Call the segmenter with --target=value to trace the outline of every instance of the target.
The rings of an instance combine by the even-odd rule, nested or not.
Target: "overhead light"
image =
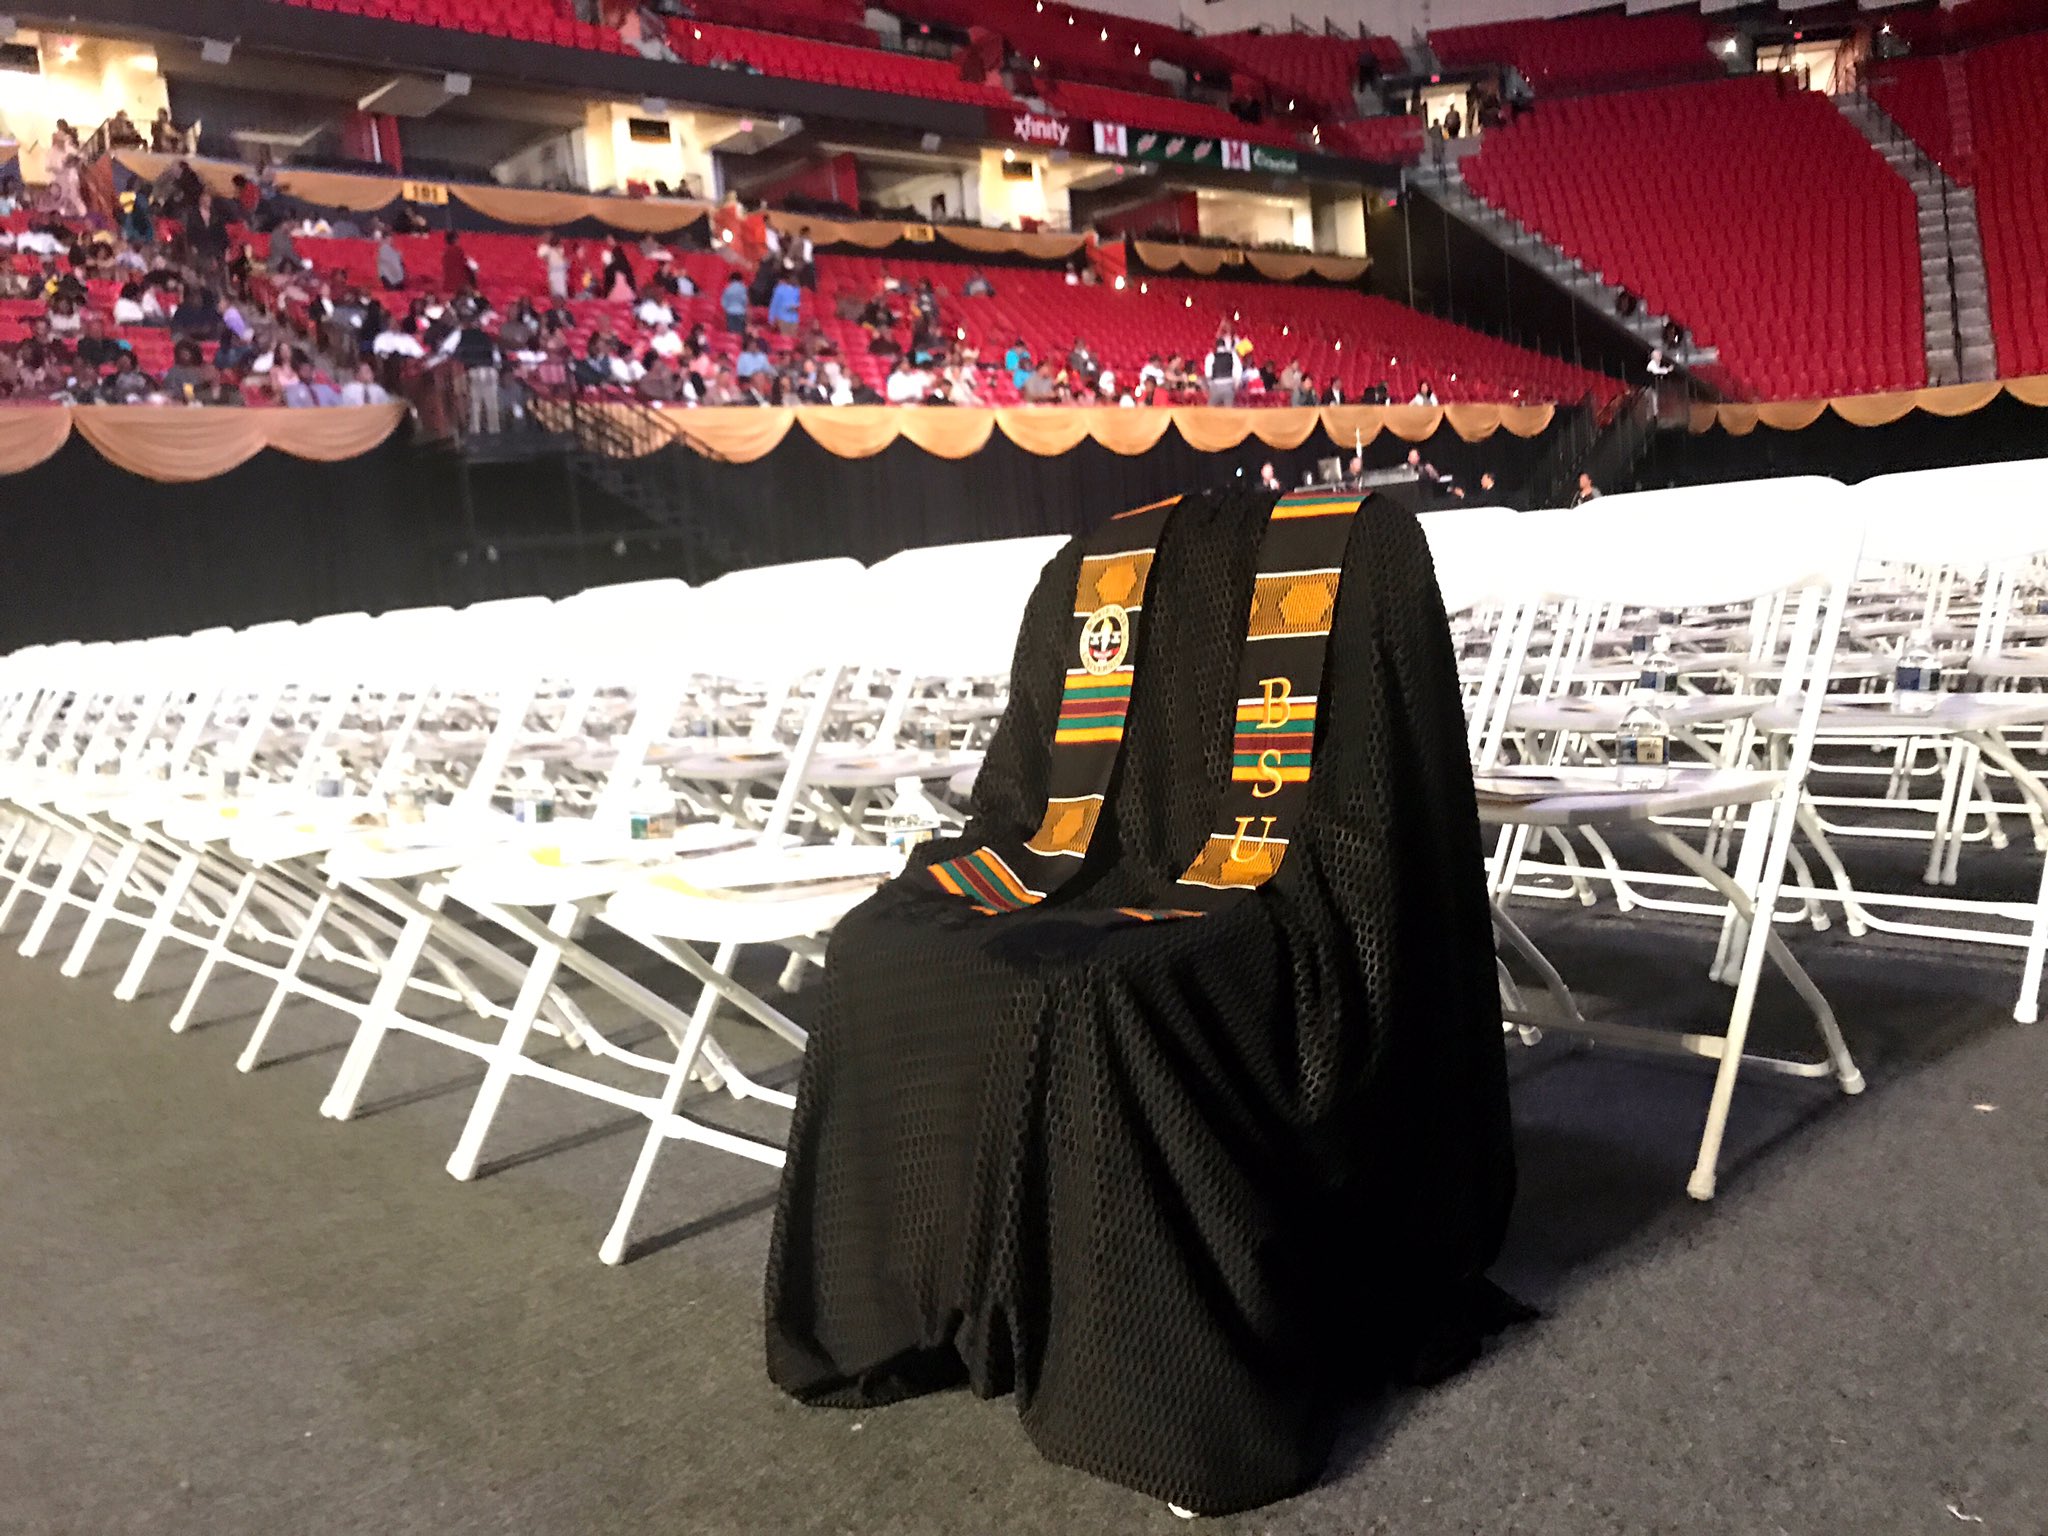
[[[1290,98],[1290,99],[1287,105],[1287,110],[1292,111],[1296,109],[1296,99]]]
[[[1039,56],[1033,56],[1032,65],[1034,69],[1042,68],[1042,61]]]
[[[1005,148],[1003,152],[1003,158],[1006,163],[1014,162],[1016,156],[1014,148]]]
[[[700,28],[693,28],[693,40],[702,41],[702,33]]]
[[[1193,304],[1192,295],[1184,296],[1184,307],[1191,308]]]
[[[1114,289],[1117,291],[1124,291],[1127,285],[1127,281],[1124,275],[1119,274],[1114,281]]]
[[[1283,325],[1282,334],[1284,338],[1290,334],[1290,326]]]
[[[1450,382],[1456,382],[1458,378],[1458,374],[1455,372],[1451,372],[1448,376]]]
[[[1343,345],[1342,340],[1337,340],[1334,345],[1334,351],[1341,352]]]
[[[964,327],[958,327],[956,330],[956,340],[966,341],[967,333]]]
[[[1141,45],[1133,44],[1133,56],[1141,56]]]
[[[1149,292],[1149,284],[1141,280],[1140,291],[1141,295]]]
[[[1241,320],[1241,312],[1237,311],[1233,311],[1232,319],[1234,323]]]
[[[1108,41],[1108,35],[1107,30],[1105,27],[1100,33],[1100,41]]]
[[[58,45],[57,53],[60,64],[77,64],[81,54],[81,43],[75,39],[66,39]]]

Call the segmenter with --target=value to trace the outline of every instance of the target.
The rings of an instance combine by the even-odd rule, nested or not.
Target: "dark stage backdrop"
[[[396,440],[354,460],[323,466],[266,451],[225,476],[194,484],[162,485],[119,470],[77,436],[39,467],[0,480],[0,651],[47,639],[125,638],[355,609],[382,609],[436,600],[437,543],[446,544],[431,497],[425,496],[414,451]]]
[[[49,462],[0,483],[0,651],[47,640],[126,638],[275,619],[532,593],[558,595],[590,585],[660,575],[710,575],[686,542],[585,484],[575,496],[559,463],[475,467],[466,504],[455,459],[396,440],[354,461],[322,466],[267,452],[227,475],[200,484],[162,485],[120,471],[75,437]],[[1172,431],[1147,454],[1125,458],[1089,442],[1061,458],[1037,458],[996,434],[985,452],[965,461],[938,460],[903,440],[868,460],[837,459],[796,429],[776,452],[750,465],[718,464],[672,449],[668,466],[699,515],[719,530],[730,564],[762,564],[843,554],[871,562],[907,546],[1084,529],[1120,509],[1257,474],[1270,461],[1287,484],[1339,447],[1319,435],[1290,454],[1249,442],[1230,454],[1197,454]],[[1500,435],[1467,445],[1446,429],[1421,447],[1442,470],[1475,481],[1481,468],[1517,485],[1549,441]],[[1364,451],[1374,466],[1397,462],[1410,445],[1387,435]]]
[[[1319,459],[1341,452],[1320,430],[1299,449],[1282,453],[1251,440],[1226,454],[1200,454],[1171,430],[1146,454],[1124,457],[1090,441],[1057,458],[1036,457],[997,433],[983,452],[967,460],[938,459],[902,439],[868,459],[838,459],[796,428],[772,454],[745,466],[712,462],[680,448],[668,451],[672,470],[688,502],[739,548],[746,565],[846,555],[871,563],[903,548],[958,541],[1082,531],[1116,512],[1178,493],[1254,478],[1269,461],[1285,485],[1296,485]],[[613,554],[601,530],[620,526],[622,509],[586,494],[580,521],[594,536],[581,552],[524,547],[524,542],[562,524],[560,481],[526,466],[500,466],[476,471],[474,493],[479,552],[460,571],[465,596],[571,591],[596,583],[662,574],[694,575],[681,542],[631,538],[623,555]],[[1419,448],[1442,471],[1472,483],[1487,469],[1505,486],[1518,486],[1549,445],[1550,434],[1524,441],[1501,431],[1483,443],[1466,444],[1446,427]],[[1384,433],[1363,450],[1367,463],[1379,468],[1399,462],[1412,445]]]
[[[1787,432],[1760,426],[1745,436],[1734,436],[1716,427],[1698,436],[1676,433],[1660,435],[1636,475],[1639,488],[1797,475],[1825,475],[1850,483],[1882,474],[1970,463],[2048,456],[2048,409],[2027,406],[2003,393],[1983,409],[1964,416],[1945,418],[1914,411],[1893,424],[1870,428],[1857,427],[1828,412],[1803,431]]]

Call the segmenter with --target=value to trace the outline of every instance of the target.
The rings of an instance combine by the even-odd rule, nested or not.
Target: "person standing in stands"
[[[802,290],[796,281],[793,268],[785,270],[774,287],[769,304],[769,321],[786,337],[794,336],[801,318]]]
[[[1014,389],[1021,395],[1024,391],[1026,383],[1036,369],[1036,361],[1021,335],[1013,343],[1004,356],[1003,364],[1011,379]]]
[[[467,408],[468,430],[473,435],[481,433],[496,435],[502,430],[500,402],[500,352],[495,340],[484,328],[480,317],[474,317],[451,336],[444,348],[464,370],[468,395]]]
[[[544,269],[549,293],[557,302],[566,301],[569,296],[570,261],[566,248],[552,231],[541,240],[536,253]]]
[[[1083,338],[1077,335],[1067,358],[1068,371],[1076,386],[1091,385],[1099,369],[1097,361]]]
[[[183,152],[185,145],[185,132],[173,121],[169,107],[160,108],[152,125],[151,136],[151,150],[158,154],[175,154]]]
[[[442,257],[441,283],[447,297],[451,299],[466,291],[473,284],[477,267],[461,244],[458,232],[451,229],[447,232]]]
[[[626,249],[616,238],[608,243],[600,287],[602,294],[611,302],[629,302],[637,297],[639,285],[638,278]]]
[[[1463,125],[1462,115],[1454,103],[1446,112],[1442,120],[1444,137],[1448,139],[1455,139],[1461,136]]]
[[[380,282],[387,291],[400,291],[405,287],[407,276],[403,253],[396,245],[389,231],[379,227],[376,237],[376,268]]]
[[[1592,480],[1589,473],[1581,472],[1577,478],[1577,489],[1570,505],[1575,507],[1580,506],[1600,497],[1601,493]]]
[[[1208,403],[1212,406],[1232,407],[1236,404],[1237,391],[1243,375],[1243,362],[1229,324],[1225,322],[1219,328],[1206,368]]]
[[[739,270],[735,269],[730,273],[720,298],[720,304],[727,332],[734,335],[741,335],[746,331],[749,304],[746,283]]]

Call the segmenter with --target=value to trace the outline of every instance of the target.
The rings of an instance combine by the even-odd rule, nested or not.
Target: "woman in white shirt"
[[[672,327],[676,318],[672,309],[655,293],[651,292],[640,300],[635,310],[636,319],[645,327]]]
[[[668,358],[678,357],[684,350],[684,344],[681,337],[675,331],[671,323],[660,323],[647,343],[649,350]]]
[[[537,248],[537,255],[546,272],[549,291],[557,301],[568,299],[569,258],[565,249],[551,233],[544,238]]]

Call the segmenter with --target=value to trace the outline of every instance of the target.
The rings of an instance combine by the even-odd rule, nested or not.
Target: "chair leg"
[[[26,838],[23,848],[23,861],[20,868],[7,877],[11,881],[5,898],[0,900],[0,928],[4,928],[29,881],[53,835],[54,830],[48,822],[38,822]]]
[[[395,1017],[445,897],[446,885],[435,884],[421,891],[419,901],[428,911],[407,918],[335,1080],[319,1109],[324,1116],[341,1121],[351,1118],[376,1052],[390,1027],[386,1020]],[[328,898],[323,892],[322,909]]]
[[[91,852],[93,841],[88,835],[74,833],[71,844],[36,917],[18,950],[22,958],[33,958],[38,955],[57,919],[69,901],[71,891]]]
[[[215,968],[226,951],[245,912],[258,880],[258,872],[251,867],[244,873],[222,918],[219,928],[203,953],[199,967],[170,1023],[171,1032],[182,1033],[188,1028],[199,999]]]
[[[188,852],[179,857],[159,901],[114,991],[116,1001],[133,1001],[139,994],[144,979],[184,903],[200,867],[198,855]]]
[[[489,1056],[489,1067],[457,1144],[446,1165],[450,1176],[465,1181],[474,1176],[488,1131],[514,1072],[513,1063],[520,1058],[561,963],[558,949],[539,944],[495,1049]],[[571,938],[582,913],[574,904],[558,905],[549,917],[548,930],[564,940]]]
[[[2019,996],[2014,1012],[2016,1022],[2032,1024],[2038,1020],[2044,965],[2044,956],[2048,956],[2048,860],[2044,860],[2043,869],[2028,941]]]
[[[614,1266],[623,1260],[634,1216],[647,1185],[656,1156],[667,1137],[667,1123],[676,1110],[719,1003],[719,994],[707,983],[700,994],[662,1094],[658,1115],[652,1120],[613,1223],[598,1252],[602,1262]],[[729,974],[739,946],[729,943],[719,946],[712,965],[721,974]]]
[[[258,1064],[262,1048],[286,1001],[295,991],[300,972],[323,928],[331,906],[333,884],[331,880],[316,899],[297,937],[256,1026],[237,1061],[238,1071],[249,1072]]]
[[[59,974],[68,979],[75,979],[81,975],[89,955],[105,925],[117,908],[140,858],[141,848],[139,841],[129,840],[124,845],[107,872],[99,895],[92,905],[77,937],[59,968]]]

